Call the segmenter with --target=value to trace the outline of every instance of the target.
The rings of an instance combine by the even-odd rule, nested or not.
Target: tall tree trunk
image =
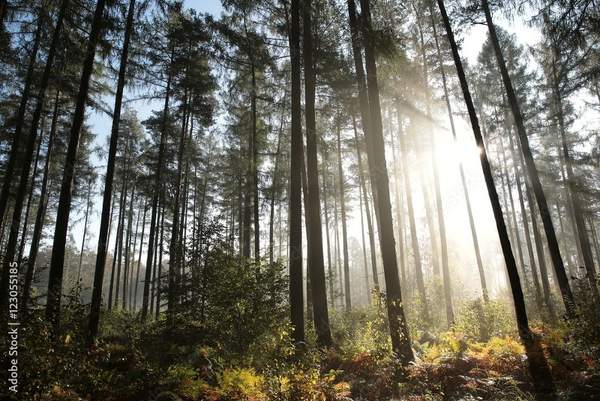
[[[169,259],[168,284],[168,323],[171,328],[174,323],[174,310],[176,306],[179,293],[180,275],[180,262],[179,257],[181,246],[179,237],[181,186],[186,130],[185,121],[187,117],[188,109],[188,91],[186,87],[182,106],[183,110],[182,128],[180,133],[177,160],[178,165],[174,187],[174,200],[171,236],[169,251],[170,261]]]
[[[337,148],[338,179],[340,194],[339,193],[340,200],[341,221],[342,227],[343,266],[344,280],[345,308],[346,312],[350,312],[352,308],[351,304],[350,281],[349,260],[347,227],[345,197],[345,179],[343,173],[341,154],[341,143],[339,121],[336,122]]]
[[[59,112],[58,110],[60,95],[60,90],[56,89],[51,125],[46,152],[43,175],[34,228],[27,263],[27,267],[22,292],[22,298],[21,305],[26,309],[28,305],[31,285],[33,280],[39,245],[43,233],[43,229],[48,201],[48,184],[49,170],[57,127],[58,117]]]
[[[523,247],[519,227],[517,220],[517,216],[510,176],[508,167],[504,144],[501,136],[499,136],[500,144],[500,152],[502,173],[505,177],[507,189],[507,194],[510,204],[511,216],[514,229],[517,251],[518,251],[519,265],[521,270],[520,273],[524,281],[524,286],[526,291],[530,291],[530,285],[526,271],[525,258],[524,260]],[[515,173],[515,182],[516,180],[516,171]]]
[[[437,139],[433,125],[429,120],[428,124],[430,133],[429,137],[431,143],[430,160],[432,167],[434,185],[435,201],[438,223],[438,228],[439,232],[442,270],[442,278],[444,290],[445,308],[448,328],[454,323],[454,314],[452,302],[452,294],[449,270],[448,254],[444,213],[439,178],[439,169],[435,158],[437,150]],[[426,111],[428,119],[431,120],[431,95],[429,85],[429,71],[420,19],[420,15],[417,10],[417,24],[420,37],[421,51],[423,62],[424,82],[426,101]],[[435,238],[432,237],[432,243]]]
[[[309,270],[315,329],[317,334],[317,341],[320,346],[325,347],[331,345],[332,341],[329,325],[323,249],[318,162],[317,139],[315,117],[315,75],[313,61],[312,22],[312,0],[303,0],[303,52],[305,83],[305,101],[306,135],[307,142],[306,149],[307,184],[308,188],[307,201],[309,207],[307,211],[306,222],[306,229],[309,237],[308,246],[308,257],[307,266]]]
[[[566,169],[568,190],[571,196],[577,237],[580,246],[584,264],[586,271],[592,296],[596,304],[600,303],[600,295],[598,291],[597,275],[591,250],[590,241],[585,228],[585,222],[582,209],[582,204],[578,190],[571,157],[566,138],[566,131],[560,85],[556,63],[559,56],[559,48],[554,44],[553,47],[552,72],[553,93],[555,102],[561,143],[561,149]]]
[[[532,277],[534,285],[536,305],[540,314],[543,314],[543,304],[540,286],[537,266],[534,255],[526,209],[525,209],[523,193],[521,185],[521,172],[517,170],[518,162],[518,158],[511,131],[508,128],[509,143],[510,147],[517,190],[521,215],[528,254],[528,258],[531,270]]]
[[[174,50],[172,49],[169,61],[167,82],[161,127],[161,132],[157,168],[155,175],[154,190],[152,202],[152,210],[150,224],[148,252],[146,266],[152,266],[154,245],[154,240],[156,233],[156,227],[159,222],[157,220],[157,210],[159,201],[159,197],[162,197],[162,168],[166,144],[167,126],[169,110],[169,104],[171,92],[172,75],[171,66]],[[151,280],[151,269],[146,269],[144,284],[141,319],[145,320],[148,312],[149,298],[149,287]]]
[[[375,189],[374,194],[377,204],[380,245],[383,262],[387,296],[386,300],[392,348],[404,366],[415,358],[411,346],[407,323],[405,318],[398,273],[389,188],[389,181],[385,157],[385,149],[382,128],[381,110],[379,100],[379,91],[377,77],[377,68],[375,60],[373,37],[369,0],[361,0],[361,12],[367,76],[367,88],[370,113],[367,146],[368,158],[371,164],[370,171],[371,180]]]
[[[125,245],[125,253],[124,272],[122,292],[122,309],[127,311],[128,307],[127,303],[129,296],[128,298],[129,283],[130,279],[129,272],[131,257],[131,253],[130,253],[132,234],[133,214],[133,210],[135,195],[135,191],[136,187],[135,181],[132,188],[127,221],[128,219],[127,234]],[[131,177],[134,181],[135,177]]]
[[[419,295],[420,299],[423,317],[426,324],[430,324],[431,320],[424,280],[418,239],[417,234],[412,195],[413,194],[412,185],[412,181],[409,173],[404,167],[409,165],[408,152],[402,128],[402,119],[400,115],[399,109],[397,109],[397,118],[399,130],[398,134],[400,146],[400,160],[401,158],[400,168],[403,174],[407,204],[412,248],[413,252],[415,275]]]
[[[328,201],[328,194],[327,177],[328,171],[326,163],[324,161],[324,168],[322,173],[323,177],[323,187],[322,191],[323,195],[323,203],[325,223],[326,242],[327,252],[328,274],[329,295],[329,299],[331,307],[334,308],[335,307],[334,286],[334,274],[333,270],[331,252],[330,231],[329,224]],[[327,160],[324,156],[323,161]]]
[[[19,266],[21,266],[24,250],[27,239],[28,230],[29,224],[29,219],[36,180],[39,162],[40,153],[44,135],[43,130],[45,123],[43,120],[42,125],[42,129],[39,136],[37,148],[35,155],[34,164],[34,168],[31,177],[31,181],[29,186],[28,197],[26,204],[25,213],[23,220],[23,227],[21,233],[21,237],[19,243],[19,248],[17,260]]]
[[[91,206],[91,199],[92,181],[92,177],[90,177],[88,183],[88,188],[86,202],[86,207],[84,221],[84,229],[82,237],[82,241],[80,253],[79,258],[77,278],[77,283],[79,283],[81,276],[81,271],[84,251],[85,249],[85,242],[87,234],[89,214]]]
[[[142,251],[144,243],[144,238],[146,223],[147,201],[145,199],[143,208],[142,229],[141,236],[140,245],[137,264],[135,284],[134,290],[133,307],[134,312],[137,308],[137,298],[139,283],[141,265]],[[146,269],[150,269],[151,267],[146,266]]]
[[[121,205],[122,210],[121,217],[119,224],[120,229],[118,231],[116,241],[116,250],[117,270],[115,282],[114,303],[113,305],[116,310],[119,305],[118,301],[119,297],[119,293],[121,282],[122,254],[123,256],[123,237],[124,237],[126,228],[125,225],[127,211],[128,189],[128,178],[126,173],[125,175],[125,181],[123,202]]]
[[[53,324],[54,335],[58,332],[60,320],[60,303],[62,292],[62,283],[68,224],[71,206],[73,181],[81,131],[84,121],[90,81],[93,70],[97,44],[101,37],[101,32],[104,21],[104,12],[106,0],[98,0],[96,6],[89,36],[75,108],[69,138],[57,213],[55,231],[53,239],[53,249],[50,267],[48,290],[48,296],[46,308],[46,319]]]
[[[135,311],[133,299],[134,290],[137,285],[137,281],[139,278],[139,270],[136,278],[134,274],[135,268],[135,258],[137,247],[137,242],[139,231],[140,216],[142,212],[139,208],[139,204],[138,202],[137,207],[135,230],[132,241],[133,243],[133,249],[131,253],[130,260],[131,269],[130,270],[130,277],[128,291],[128,309],[134,311]],[[143,197],[143,195],[140,191],[139,197]],[[145,203],[143,206],[145,212]]]
[[[301,119],[301,87],[300,54],[300,0],[291,0],[291,26],[289,34],[291,69],[291,140],[290,158],[291,160],[290,171],[289,214],[289,263],[290,285],[290,300],[292,331],[292,338],[297,343],[304,342],[304,317],[302,267],[302,237],[301,170],[303,163],[302,149],[303,145]]]
[[[126,180],[123,179],[120,193],[119,208],[119,213],[117,219],[117,229],[113,254],[109,288],[108,305],[108,311],[112,310],[113,304],[113,297],[114,293],[113,291],[115,284],[115,273],[116,269],[117,257],[122,228],[121,222],[125,207],[124,204],[125,200]]]
[[[275,208],[275,199],[279,192],[279,182],[278,177],[281,154],[281,141],[283,134],[286,105],[286,97],[284,93],[282,109],[282,113],[280,119],[280,126],[278,136],[276,152],[272,179],[271,190],[269,231],[269,263],[273,265],[274,259],[274,230]]]
[[[360,140],[358,132],[356,128],[356,119],[353,113],[353,126],[357,156],[357,161],[359,180],[362,191],[363,200],[365,207],[365,211],[368,231],[370,250],[371,264],[374,287],[374,290],[379,294],[379,281],[377,267],[377,263],[375,239],[372,220],[367,191],[366,180],[362,160],[362,156],[361,147],[362,141]]]
[[[396,212],[398,232],[398,246],[401,277],[401,287],[406,289],[406,281],[407,279],[406,274],[405,253],[404,230],[404,224],[403,213],[404,215],[403,205],[401,200],[400,181],[400,170],[396,144],[394,138],[394,133],[392,129],[390,136],[392,151],[392,165],[394,169],[394,189],[396,208]]]
[[[500,46],[488,2],[487,0],[482,0],[482,5],[491,40],[501,74],[521,145],[521,149],[523,153],[527,170],[537,202],[548,243],[548,246],[554,267],[555,273],[561,292],[567,315],[570,318],[575,315],[575,307],[574,298],[569,284],[549,210],[544,192],[531,151],[519,105],[505,62]]]
[[[365,285],[367,304],[371,304],[371,298],[370,294],[371,292],[369,280],[368,265],[366,245],[365,230],[364,218],[363,205],[362,190],[360,185],[358,185],[359,193],[359,203],[360,221],[361,239],[361,243],[363,258],[363,262]]]
[[[437,0],[438,5],[451,49],[464,98],[468,111],[476,143],[480,151],[480,161],[498,232],[501,245],[512,290],[519,335],[525,347],[528,358],[529,371],[533,379],[537,393],[555,394],[555,389],[550,371],[539,342],[530,330],[525,305],[524,298],[516,265],[497,192],[494,183],[491,169],[483,142],[479,124],[458,50],[443,0]]]

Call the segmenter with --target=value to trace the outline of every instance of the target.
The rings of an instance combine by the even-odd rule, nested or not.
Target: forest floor
[[[496,312],[486,311],[490,331],[485,340],[478,339],[484,320],[464,309],[453,329],[432,334],[424,331],[412,333],[416,361],[400,372],[390,352],[382,311],[370,308],[347,315],[333,314],[331,323],[335,346],[326,351],[316,349],[312,344],[312,332],[302,352],[290,345],[288,326],[278,323],[249,339],[247,332],[214,333],[196,322],[181,320],[175,327],[166,328],[163,321],[141,325],[132,313],[115,313],[105,318],[104,333],[97,346],[88,351],[82,344],[82,333],[75,318],[66,322],[59,343],[51,342],[47,328],[39,316],[25,329],[20,400],[180,401],[339,400],[401,400],[412,401],[465,400],[534,400],[523,347],[513,332],[504,332],[497,310],[509,310],[504,306],[496,306]],[[588,319],[575,325],[534,326],[548,360],[561,400],[600,400],[600,364],[599,360],[597,322]],[[70,316],[82,316],[76,308]]]

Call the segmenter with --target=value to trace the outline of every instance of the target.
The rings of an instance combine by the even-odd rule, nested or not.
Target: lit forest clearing
[[[0,299],[2,331],[2,400],[178,401],[525,400],[600,400],[600,18],[599,3],[588,0],[497,1],[479,0],[62,0],[0,0]]]

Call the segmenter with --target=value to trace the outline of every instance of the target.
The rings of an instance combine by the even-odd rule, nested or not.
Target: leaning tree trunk
[[[374,194],[377,204],[380,246],[383,262],[387,296],[386,300],[392,348],[402,364],[407,364],[414,359],[407,323],[405,318],[400,286],[394,237],[393,220],[390,201],[389,182],[385,157],[385,148],[382,129],[382,123],[374,45],[373,40],[374,35],[372,30],[369,0],[361,0],[361,12],[367,76],[367,90],[369,106],[369,124],[367,144],[367,151],[370,164],[370,176],[375,189]],[[350,9],[350,4],[354,0],[348,0]],[[351,10],[350,14],[354,14]]]
[[[23,219],[23,225],[21,233],[21,237],[19,241],[19,248],[17,259],[19,266],[21,265],[25,246],[27,239],[29,223],[29,218],[30,214],[33,195],[35,188],[37,174],[39,162],[40,153],[44,135],[43,128],[45,125],[45,121],[42,121],[42,128],[40,131],[37,148],[35,155],[34,168],[31,177],[27,199],[24,218]]]
[[[318,173],[317,140],[315,117],[315,75],[313,61],[312,25],[311,21],[312,5],[311,0],[303,0],[303,53],[305,77],[305,101],[306,135],[307,140],[306,151],[307,182],[308,190],[307,199],[309,207],[307,211],[306,229],[310,240],[309,245],[307,266],[309,270],[311,292],[313,303],[314,324],[317,335],[317,341],[322,348],[332,344],[327,305],[327,293],[325,277],[322,233],[319,179]]]
[[[464,98],[468,111],[476,143],[480,151],[480,161],[498,232],[512,291],[519,334],[526,350],[530,373],[533,379],[537,393],[555,394],[555,389],[551,374],[546,360],[538,340],[530,330],[527,317],[523,293],[521,287],[515,259],[513,254],[500,203],[494,182],[491,169],[483,142],[478,120],[473,103],[454,36],[443,0],[437,0],[438,5],[448,38]]]
[[[551,217],[543,189],[531,151],[527,135],[517,97],[512,84],[500,46],[488,2],[487,0],[482,0],[482,5],[491,40],[501,74],[503,82],[514,119],[530,181],[532,185],[534,193],[538,206],[548,243],[549,250],[565,307],[568,318],[574,317],[575,313],[575,307],[574,298],[567,277]]]
[[[126,23],[117,84],[117,88],[114,107],[108,158],[103,197],[99,235],[93,286],[91,306],[86,342],[88,346],[91,346],[97,334],[100,314],[102,291],[107,252],[111,209],[111,198],[112,198],[115,163],[117,149],[122,100],[123,95],[130,42],[134,19],[135,0],[130,0]]]
[[[21,304],[26,310],[29,300],[30,290],[33,279],[37,257],[39,245],[43,232],[43,228],[48,201],[48,182],[49,170],[55,137],[57,129],[58,115],[58,107],[60,95],[60,90],[57,89],[54,101],[54,107],[46,152],[46,156],[38,206],[34,228],[27,263],[27,269],[25,275],[24,283],[22,289],[22,299]]]

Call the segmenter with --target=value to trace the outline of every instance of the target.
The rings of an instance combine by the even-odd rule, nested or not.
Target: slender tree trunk
[[[430,160],[432,167],[434,183],[435,202],[437,214],[440,243],[442,271],[442,275],[447,323],[449,328],[454,322],[454,314],[452,300],[452,293],[449,269],[448,254],[444,212],[440,187],[439,176],[439,168],[435,157],[437,150],[437,138],[433,124],[429,122],[430,138],[431,143]],[[431,96],[428,77],[429,73],[429,69],[425,49],[419,14],[417,11],[417,21],[421,42],[421,50],[423,61],[423,65],[426,101],[426,112],[429,119],[431,119]]]
[[[413,255],[415,274],[422,310],[423,318],[427,324],[431,323],[430,313],[428,305],[427,296],[424,281],[420,250],[419,248],[412,196],[412,181],[409,173],[402,167],[409,165],[408,152],[402,128],[402,119],[397,108],[397,118],[399,130],[398,134],[401,152],[400,159],[404,158],[403,162],[400,167],[403,174],[409,220],[410,232]]]
[[[328,206],[328,197],[327,176],[328,172],[327,167],[325,162],[324,162],[323,181],[323,187],[322,191],[323,195],[323,203],[325,223],[326,242],[327,252],[328,274],[329,295],[329,299],[331,307],[333,308],[335,307],[334,288],[334,274],[332,266],[331,248],[330,237],[329,219]],[[323,158],[324,161],[327,159]]]
[[[341,213],[342,235],[343,259],[344,283],[345,304],[346,312],[350,312],[352,308],[351,304],[350,281],[349,261],[348,242],[345,198],[345,179],[343,173],[341,154],[341,143],[339,122],[337,122],[336,132],[337,138],[337,154],[338,174],[338,178],[340,193],[340,207]]]
[[[357,156],[357,162],[360,185],[362,190],[363,201],[365,206],[365,211],[368,231],[370,250],[371,264],[374,287],[374,290],[379,294],[379,281],[377,269],[377,260],[376,253],[375,238],[367,191],[365,175],[362,161],[361,142],[356,126],[356,120],[353,113],[353,128],[355,137]]]
[[[142,228],[140,244],[139,252],[138,257],[136,275],[134,293],[133,308],[134,312],[137,308],[137,298],[139,283],[140,271],[141,265],[142,251],[144,243],[144,238],[146,223],[147,201],[146,199],[144,202],[142,224]],[[146,266],[146,269],[151,269],[151,266]]]
[[[305,101],[306,135],[307,143],[306,150],[307,184],[308,188],[307,201],[308,207],[306,219],[306,228],[309,239],[308,244],[308,259],[307,266],[309,270],[310,282],[313,305],[314,322],[317,335],[317,341],[321,347],[329,346],[332,342],[329,325],[323,249],[320,195],[318,168],[317,136],[315,118],[315,75],[313,61],[312,22],[312,0],[303,0],[303,52],[305,83]]]
[[[85,242],[87,234],[88,222],[91,205],[92,178],[91,176],[88,182],[88,187],[86,203],[86,208],[84,220],[84,229],[82,237],[82,241],[80,253],[79,258],[77,278],[77,283],[79,283],[81,276],[81,271],[84,251],[85,249]]]
[[[137,242],[139,231],[140,216],[143,212],[139,208],[139,202],[137,208],[135,230],[133,238],[133,249],[131,253],[130,262],[131,267],[130,272],[130,276],[128,292],[128,309],[135,311],[133,299],[135,286],[137,288],[137,281],[139,278],[139,271],[136,278],[134,274],[135,268],[135,258],[137,247]],[[143,197],[143,195],[140,191],[139,197]],[[143,206],[145,212],[145,203]]]
[[[127,235],[125,243],[125,253],[124,272],[122,292],[122,310],[127,310],[128,309],[127,305],[129,285],[129,280],[131,280],[129,274],[131,255],[130,251],[131,245],[132,234],[133,214],[133,210],[135,195],[135,189],[136,185],[134,180],[134,184],[132,188],[129,207],[128,215],[127,219],[128,223],[127,228]],[[133,176],[132,179],[136,179]]]
[[[169,253],[170,258],[169,262],[168,281],[168,314],[169,326],[174,325],[174,310],[176,306],[178,297],[180,276],[179,272],[180,268],[180,262],[179,257],[181,246],[179,236],[181,187],[182,173],[186,129],[185,124],[183,122],[180,135],[177,158],[178,167],[177,169],[176,180],[174,184],[174,198],[173,215]],[[186,87],[183,103],[183,121],[186,121],[188,110],[188,91]]]
[[[280,127],[278,135],[277,145],[273,173],[271,188],[270,213],[269,228],[269,263],[273,265],[274,259],[274,229],[275,207],[275,199],[279,192],[279,182],[278,178],[281,148],[281,140],[283,135],[286,100],[284,95],[282,109],[282,113],[280,119]]]
[[[162,169],[165,150],[166,145],[167,125],[169,110],[169,104],[171,92],[171,83],[172,79],[171,64],[168,67],[168,74],[161,128],[161,132],[157,168],[155,175],[154,192],[152,202],[152,210],[150,222],[149,241],[147,260],[146,266],[152,266],[154,243],[154,239],[156,234],[157,218],[157,211],[159,198],[162,194]],[[148,312],[149,292],[149,287],[151,279],[151,269],[147,269],[145,276],[143,297],[141,319],[145,320]],[[174,49],[172,51],[169,63],[172,62]]]
[[[510,209],[512,213],[510,213],[512,220],[516,242],[517,252],[518,250],[519,265],[521,269],[520,273],[523,277],[525,290],[529,292],[530,286],[526,272],[526,268],[521,237],[516,215],[516,208],[515,208],[513,192],[506,157],[505,148],[501,136],[499,136],[502,174],[504,175],[506,182],[508,199],[510,203]],[[515,174],[515,181],[516,179],[516,172]]]
[[[30,214],[33,195],[35,190],[35,186],[39,162],[40,152],[43,140],[44,133],[41,129],[37,147],[34,164],[34,168],[32,173],[30,185],[29,186],[28,197],[25,210],[25,215],[23,219],[23,227],[21,233],[21,237],[19,243],[19,248],[17,260],[19,266],[21,266],[24,250],[27,239],[28,230],[29,224],[29,218]],[[42,122],[42,129],[44,126],[46,122]]]
[[[303,145],[301,119],[301,91],[300,50],[300,0],[291,0],[291,26],[289,34],[291,69],[291,142],[290,158],[291,160],[290,171],[289,214],[289,263],[290,285],[290,301],[292,330],[292,338],[297,343],[304,342],[304,319],[302,267],[302,222],[301,187],[302,149]]]
[[[33,280],[39,245],[43,233],[43,229],[48,201],[48,182],[49,170],[57,127],[58,117],[58,110],[60,94],[60,90],[57,89],[54,101],[54,107],[47,147],[42,181],[35,223],[27,263],[27,267],[22,292],[22,299],[21,303],[25,311],[28,306],[31,286]]]
[[[573,212],[577,237],[579,242],[592,296],[596,304],[600,303],[600,296],[596,276],[597,275],[592,254],[590,243],[585,227],[585,222],[582,210],[581,200],[577,188],[576,179],[566,138],[566,131],[560,85],[556,68],[556,62],[559,52],[558,48],[555,44],[553,47],[554,53],[552,63],[552,71],[553,93],[555,101],[561,142],[561,149],[566,169],[567,177],[567,186],[572,200]]]
[[[334,219],[335,223],[334,227],[335,231],[334,233],[335,239],[335,269],[338,281],[339,281],[339,295],[343,297],[344,290],[342,281],[343,277],[342,270],[342,257],[340,252],[341,246],[340,247],[339,222],[338,193],[337,188],[338,186],[334,177],[336,177],[332,175],[334,194],[333,193],[334,203]],[[343,302],[341,302],[343,307]]]
[[[394,169],[394,189],[396,208],[396,212],[398,231],[398,246],[401,277],[401,287],[406,289],[406,274],[405,253],[404,232],[403,205],[401,200],[400,181],[400,170],[393,130],[390,132],[390,136],[392,151],[392,156],[393,158],[392,165]]]
[[[360,219],[361,241],[362,251],[363,257],[363,261],[365,285],[367,304],[371,304],[370,289],[367,254],[366,247],[365,229],[363,208],[362,191],[360,185],[358,185],[359,193],[359,205]]]
[[[549,249],[555,272],[565,306],[567,317],[572,318],[575,314],[575,307],[574,298],[570,288],[549,210],[544,192],[531,151],[519,105],[502,53],[499,43],[488,2],[487,0],[482,0],[482,5],[491,40],[496,56],[497,61],[513,116],[530,180],[538,206],[546,235]]]
[[[366,64],[368,97],[370,114],[367,144],[368,159],[371,161],[370,176],[375,189],[374,194],[377,204],[380,245],[383,262],[387,296],[386,300],[392,348],[402,364],[406,365],[414,359],[407,324],[405,319],[398,273],[389,188],[389,181],[385,157],[385,149],[382,128],[381,110],[379,100],[379,91],[377,77],[377,68],[375,59],[369,0],[361,0],[361,12]]]
[[[119,240],[121,236],[122,226],[121,222],[125,207],[124,208],[125,197],[124,199],[126,186],[125,181],[127,180],[123,180],[121,189],[120,193],[119,208],[119,212],[117,220],[117,229],[115,241],[115,245],[113,253],[111,273],[110,280],[109,290],[108,305],[108,311],[112,310],[113,304],[113,291],[115,283],[115,275],[117,259],[117,255],[119,246]],[[116,305],[116,299],[114,303]]]
[[[157,277],[158,259],[158,243],[159,235],[157,234],[154,239],[153,247],[153,252],[154,252],[152,265],[146,268],[151,270],[151,282],[150,295],[150,308],[149,312],[152,317],[156,316],[155,311],[157,301],[157,295],[160,283],[160,272]],[[157,230],[160,231],[161,207],[162,207],[160,203],[159,205],[157,216],[158,221],[157,226]]]
[[[527,216],[527,212],[525,208],[522,188],[521,185],[521,172],[518,171],[517,167],[519,163],[517,152],[513,140],[512,133],[508,130],[509,143],[510,145],[513,164],[520,208],[528,254],[528,258],[531,270],[532,277],[534,285],[536,304],[541,315],[543,312],[543,304],[538,273],[537,265],[535,260]]]
[[[123,211],[121,214],[121,219],[119,223],[120,230],[118,230],[116,241],[117,246],[116,248],[117,270],[115,282],[114,303],[113,305],[116,310],[119,305],[118,298],[119,300],[119,293],[121,282],[122,254],[123,256],[123,237],[124,237],[126,228],[125,225],[127,211],[128,189],[128,178],[126,173],[125,175],[125,181],[123,202],[121,205]]]
[[[528,358],[529,369],[538,393],[546,393],[552,396],[555,392],[551,374],[539,342],[530,330],[525,305],[524,298],[516,265],[497,192],[494,183],[491,169],[488,159],[472,99],[450,23],[443,0],[436,0],[440,11],[452,52],[463,95],[468,111],[476,143],[480,150],[480,160],[495,220],[512,290],[519,334],[525,347]]]
[[[67,150],[57,213],[55,231],[53,239],[53,249],[50,267],[46,313],[47,320],[53,324],[54,334],[58,334],[60,313],[60,305],[66,241],[69,217],[71,206],[73,181],[81,131],[84,121],[90,81],[93,70],[97,44],[102,35],[102,27],[106,0],[98,0],[96,6],[89,36],[76,103]]]

